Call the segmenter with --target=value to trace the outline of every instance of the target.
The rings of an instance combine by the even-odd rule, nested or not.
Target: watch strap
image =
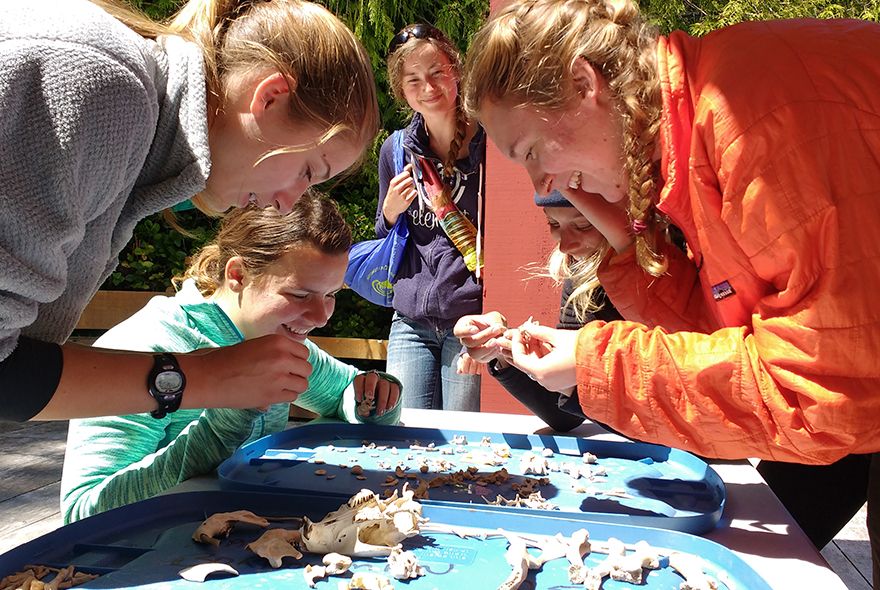
[[[174,355],[167,353],[154,354],[154,365],[148,377],[148,390],[150,394],[156,401],[158,405],[157,409],[150,412],[152,417],[158,419],[164,418],[167,414],[172,413],[179,409],[182,401],[183,391],[186,384],[186,379]],[[175,372],[180,376],[181,382],[180,387],[172,392],[161,392],[156,387],[156,379],[159,374],[168,371]]]

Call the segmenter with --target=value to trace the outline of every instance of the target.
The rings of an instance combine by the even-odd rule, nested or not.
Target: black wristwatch
[[[148,376],[147,382],[150,395],[158,402],[158,408],[150,413],[153,418],[160,419],[180,408],[186,382],[185,375],[181,370],[177,361],[173,355],[166,353],[154,355],[154,365]]]

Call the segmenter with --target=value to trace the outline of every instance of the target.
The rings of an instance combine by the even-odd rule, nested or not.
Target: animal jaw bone
[[[420,527],[425,521],[421,516],[421,505],[413,499],[413,493],[404,485],[403,496],[399,498],[396,491],[385,501],[370,490],[363,489],[339,509],[328,514],[320,521],[314,523],[305,517],[300,531],[302,535],[302,547],[307,551],[315,553],[335,552],[354,557],[387,556],[395,546],[405,539],[419,533]]]
[[[270,529],[259,538],[245,547],[261,557],[267,559],[273,568],[281,567],[283,558],[288,556],[298,559],[302,558],[302,553],[298,550],[294,544],[300,542],[301,535],[299,531],[283,529]]]
[[[223,513],[217,513],[209,517],[197,528],[192,537],[195,542],[217,545],[220,545],[220,537],[227,537],[238,522],[250,524],[264,528],[269,526],[269,522],[264,518],[260,517],[249,511],[245,510],[238,511]]]

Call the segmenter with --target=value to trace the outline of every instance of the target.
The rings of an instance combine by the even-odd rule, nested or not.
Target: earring
[[[581,186],[582,174],[580,171],[574,171],[571,176],[568,182],[568,187],[572,189],[577,189]]]

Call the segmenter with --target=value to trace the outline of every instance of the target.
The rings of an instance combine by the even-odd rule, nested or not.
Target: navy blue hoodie
[[[473,273],[467,269],[461,255],[440,227],[431,209],[429,199],[420,183],[416,181],[418,195],[405,213],[410,234],[394,287],[393,308],[400,314],[425,325],[441,330],[450,329],[461,316],[482,313],[482,293]],[[468,156],[457,161],[452,193],[455,204],[476,226],[481,172],[485,158],[485,133],[480,126],[469,145]],[[390,181],[396,175],[391,137],[381,147],[379,162],[379,198],[376,219],[376,235],[381,238],[388,234],[390,227],[386,225],[382,212],[382,207]],[[404,131],[403,145],[415,153],[431,159],[442,176],[444,155],[440,156],[432,151],[421,115],[416,114]]]

